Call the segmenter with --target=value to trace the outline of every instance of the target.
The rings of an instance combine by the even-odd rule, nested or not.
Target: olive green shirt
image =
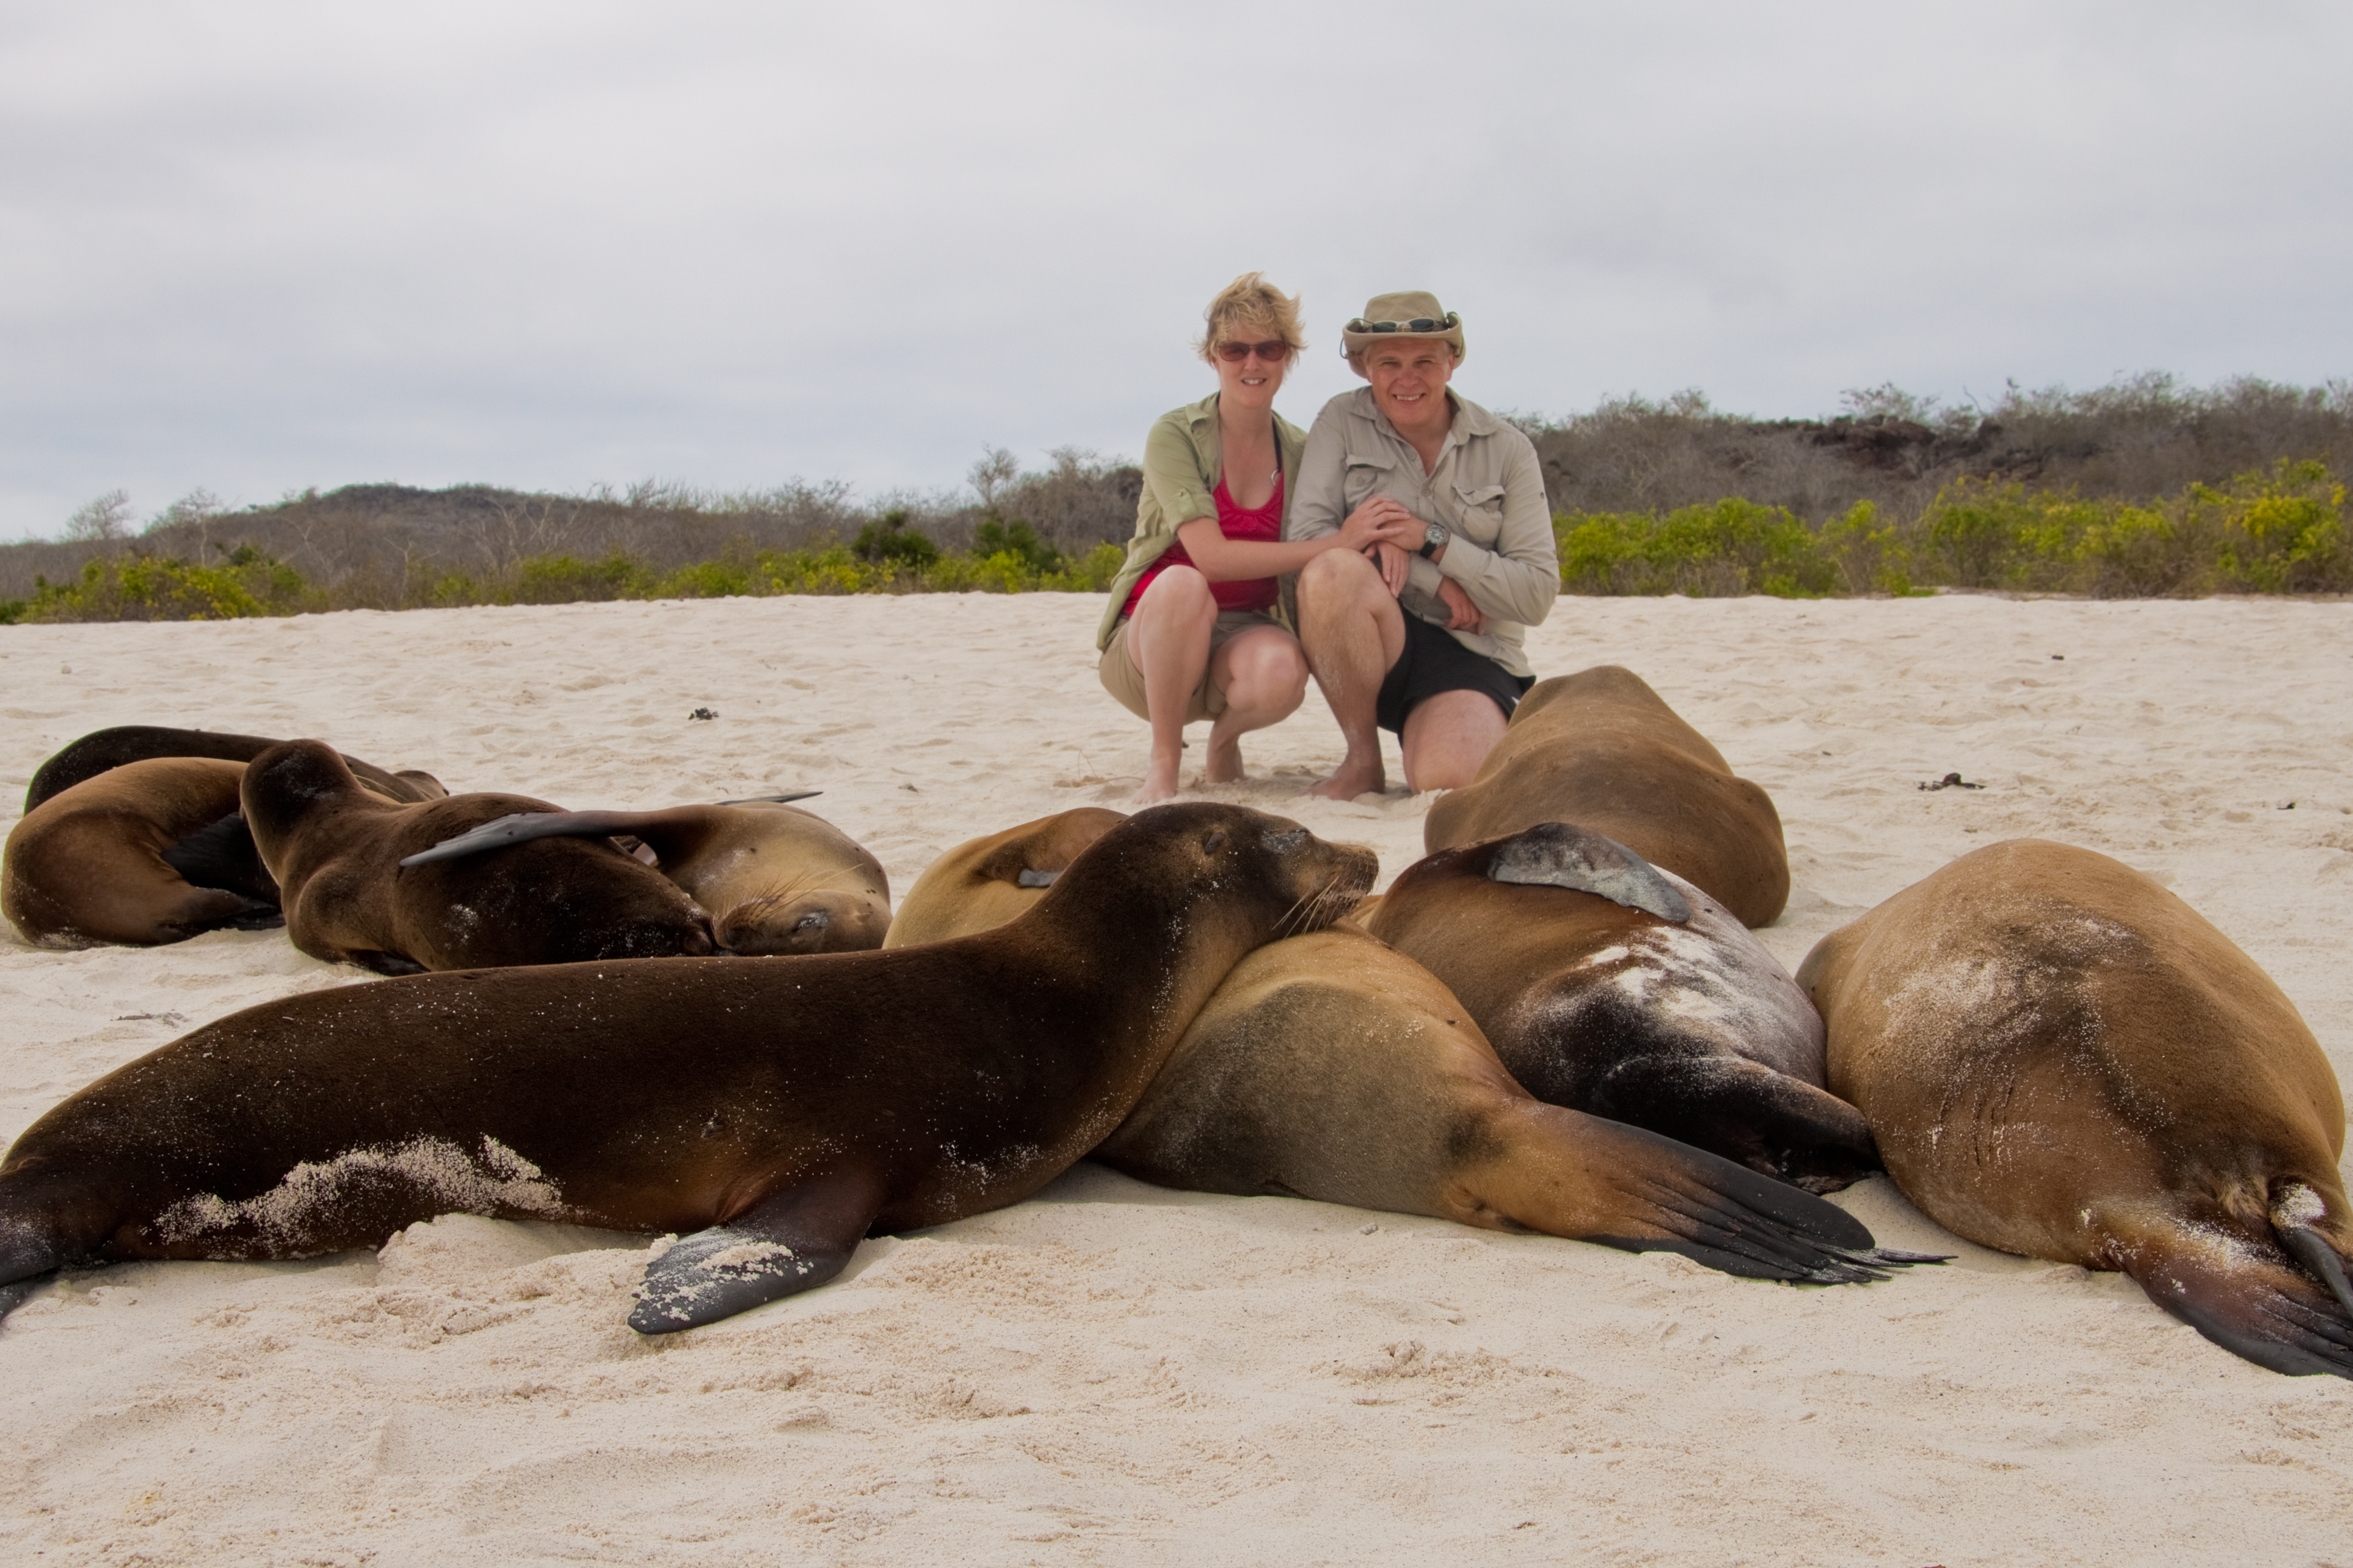
[[[1522,678],[1534,675],[1523,650],[1525,627],[1545,620],[1560,589],[1557,549],[1538,458],[1528,438],[1514,426],[1449,390],[1455,415],[1435,466],[1425,475],[1420,457],[1378,409],[1369,386],[1335,396],[1320,412],[1307,440],[1295,496],[1287,506],[1283,537],[1290,541],[1335,532],[1356,509],[1376,493],[1391,497],[1425,522],[1438,522],[1451,535],[1440,562],[1414,557],[1398,603],[1406,612],[1444,628],[1451,616],[1437,592],[1441,576],[1453,579],[1486,616],[1485,631],[1451,630],[1457,641]]]
[[[1219,393],[1170,412],[1155,421],[1147,434],[1142,463],[1143,483],[1134,531],[1123,568],[1112,586],[1096,642],[1099,650],[1107,646],[1134,584],[1176,540],[1178,528],[1192,520],[1219,518],[1214,494],[1221,468]],[[1287,539],[1306,438],[1304,432],[1276,415],[1274,420],[1279,463],[1284,477],[1283,536]]]

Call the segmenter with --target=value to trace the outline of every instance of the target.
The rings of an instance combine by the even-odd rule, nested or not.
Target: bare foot
[[[1362,794],[1380,792],[1385,788],[1385,774],[1381,763],[1377,759],[1368,764],[1345,762],[1334,774],[1312,788],[1308,793],[1311,797],[1338,800],[1352,800]]]
[[[1213,732],[1209,740],[1202,782],[1214,784],[1241,782],[1246,776],[1238,739],[1221,739]]]
[[[1156,756],[1149,762],[1142,786],[1130,803],[1136,805],[1146,805],[1171,799],[1177,792],[1178,761],[1174,757],[1164,760]]]

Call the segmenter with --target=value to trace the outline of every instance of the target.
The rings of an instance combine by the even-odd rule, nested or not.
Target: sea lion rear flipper
[[[669,1332],[710,1323],[776,1299],[824,1284],[839,1273],[881,1208],[881,1184],[865,1173],[839,1173],[806,1180],[771,1194],[727,1223],[681,1238],[649,1265],[628,1323],[642,1335]]]
[[[2353,1317],[2326,1291],[2284,1264],[2255,1257],[2218,1255],[2211,1239],[2184,1230],[2129,1248],[2126,1268],[2154,1302],[2217,1344],[2254,1363],[2288,1375],[2328,1373],[2353,1379]]]
[[[1859,1110],[1825,1090],[1754,1061],[1723,1056],[1660,1056],[1635,1058],[1616,1067],[1603,1079],[1588,1103],[1594,1113],[1640,1126],[1711,1152],[1815,1193],[1842,1189],[1881,1166],[1869,1124]]]
[[[2279,1224],[2274,1220],[2274,1230],[2288,1251],[2326,1286],[2349,1317],[2353,1319],[2353,1281],[2348,1281],[2345,1265],[2327,1238],[2311,1226]]]

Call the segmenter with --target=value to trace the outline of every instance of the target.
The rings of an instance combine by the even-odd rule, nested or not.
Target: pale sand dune
[[[2127,1280],[1987,1253],[1946,1237],[1879,1180],[1843,1198],[1890,1244],[1957,1251],[1957,1262],[1867,1289],[1797,1289],[1727,1279],[1683,1261],[1304,1203],[1170,1194],[1082,1164],[1039,1202],[867,1247],[844,1282],[699,1332],[648,1342],[621,1324],[646,1239],[453,1217],[416,1228],[384,1250],[293,1266],[151,1265],[80,1274],[31,1301],[0,1332],[0,1558],[14,1563],[2353,1563],[2353,1385],[2257,1370],[2164,1317]],[[2353,604],[2098,604],[1950,598],[1870,603],[1564,601],[1530,648],[1546,674],[1612,660],[1636,668],[1780,805],[1798,889],[1767,944],[1792,967],[1819,936],[1957,854],[1999,837],[2042,834],[2112,853],[2163,879],[2245,947],[2303,1008],[2343,1078],[2353,1074]],[[934,854],[973,834],[1132,791],[1145,732],[1097,689],[1090,641],[1099,600],[1040,595],[629,605],[0,630],[0,812],[52,748],[99,725],[143,721],[325,738],[375,762],[584,806],[655,805],[814,786],[813,806],[875,850],[901,893]],[[278,933],[219,933],[174,948],[57,953],[0,945],[0,1137],[100,1072],[243,1005],[364,977],[300,958]],[[1254,783],[1219,794],[1376,847],[1388,878],[1419,855],[1423,800],[1319,806],[1296,795],[1337,756],[1337,731],[1315,697],[1250,751]],[[1957,770],[1984,791],[1915,789]]]

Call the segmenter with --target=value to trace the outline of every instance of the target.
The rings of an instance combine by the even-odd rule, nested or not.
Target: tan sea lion
[[[1760,786],[1736,776],[1716,749],[1679,716],[1639,677],[1620,666],[1603,666],[1541,681],[1526,694],[1472,784],[1436,800],[1425,818],[1425,847],[1431,852],[1503,837],[1543,822],[1567,822],[1599,832],[1699,887],[1751,928],[1770,924],[1786,906],[1790,881],[1781,824],[1771,799]]]
[[[937,858],[921,874],[902,900],[883,943],[885,947],[907,946],[987,930],[1022,913],[1086,847],[1124,819],[1120,812],[1082,806],[963,843]]]
[[[132,762],[164,757],[210,758],[246,763],[280,742],[264,737],[156,726],[131,725],[105,728],[79,738],[51,756],[37,770],[28,786],[25,809],[27,815],[53,795],[111,769]],[[391,800],[415,802],[442,797],[448,792],[432,774],[417,770],[388,771],[347,755],[343,760],[362,783]]]
[[[545,802],[504,794],[468,794],[410,805],[395,804],[364,787],[332,750],[317,741],[294,741],[269,748],[248,764],[242,790],[243,813],[261,858],[279,883],[290,936],[299,950],[322,959],[357,963],[384,973],[711,952],[712,942],[703,913],[682,889],[603,839],[550,838],[490,855],[403,869],[401,859],[500,816],[558,810]]]
[[[2251,959],[2176,896],[2134,869],[2092,850],[2021,838],[1965,855],[1819,942],[1799,972],[1828,1023],[1831,1084],[1868,1115],[1891,1176],[1919,1208],[1961,1237],[2006,1251],[2129,1274],[2158,1305],[2236,1354],[2282,1373],[2353,1374],[2353,1301],[2345,1263],[2353,1257],[2353,1214],[2337,1168],[2345,1136],[2343,1095],[2324,1055],[2291,1002]]]
[[[1263,946],[1239,963],[1202,1008],[1138,1104],[1094,1156],[1141,1179],[1184,1189],[1244,1194],[1282,1194],[1501,1229],[1522,1228],[1639,1251],[1672,1250],[1736,1275],[1831,1284],[1883,1278],[1877,1268],[1925,1260],[1917,1255],[1878,1251],[1866,1226],[1830,1204],[1667,1137],[1535,1100],[1509,1075],[1460,1001],[1422,967],[1347,924]]]
[[[223,925],[251,929],[280,924],[278,888],[257,857],[239,816],[243,763],[204,758],[164,757],[122,763],[50,796],[15,824],[0,854],[0,910],[26,940],[46,947],[74,948],[103,943],[146,945],[177,942]]]
[[[887,877],[876,858],[822,817],[778,800],[754,800],[653,810],[522,814],[487,824],[399,862],[406,868],[550,837],[632,837],[643,843],[655,867],[709,912],[713,938],[721,948],[745,956],[855,951],[881,946],[892,919]]]
[[[1843,1187],[1878,1165],[1864,1116],[1828,1091],[1822,1024],[1805,994],[1736,917],[1698,888],[1584,826],[1543,824],[1510,837],[1432,855],[1399,874],[1365,923],[1372,932],[1428,969],[1465,1004],[1511,1074],[1539,1100],[1651,1130],[1817,1192]]]
[[[1369,851],[1323,844],[1296,824],[1235,806],[1185,803],[1139,814],[1091,847],[1025,917],[975,938],[902,950],[812,955],[783,963],[687,959],[422,975],[290,997],[237,1013],[121,1068],[65,1100],[24,1131],[0,1163],[0,1309],[59,1266],[131,1258],[292,1257],[372,1244],[415,1220],[451,1210],[688,1235],[651,1263],[631,1324],[649,1333],[690,1327],[824,1281],[844,1266],[861,1236],[943,1223],[1025,1198],[1076,1161],[1126,1114],[1200,1005],[1248,950],[1277,936],[1315,929],[1360,896],[1377,868]],[[575,846],[558,838],[512,852]]]

